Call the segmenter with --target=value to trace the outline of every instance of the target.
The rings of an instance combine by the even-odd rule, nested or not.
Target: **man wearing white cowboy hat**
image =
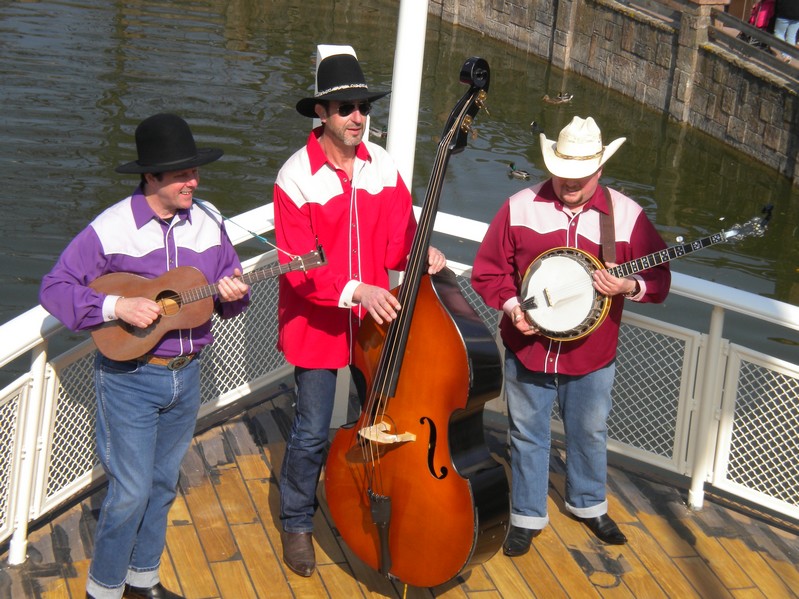
[[[516,193],[505,202],[491,223],[473,264],[472,285],[488,305],[504,312],[499,328],[505,348],[505,387],[508,400],[512,480],[511,526],[502,549],[507,556],[523,555],[548,522],[547,503],[550,450],[550,414],[557,398],[566,436],[566,467],[565,508],[574,518],[585,524],[603,543],[623,544],[628,540],[609,515],[605,489],[607,465],[607,418],[610,412],[618,334],[625,298],[640,302],[662,302],[671,286],[667,263],[622,279],[598,268],[588,279],[598,293],[611,299],[607,317],[588,334],[569,339],[541,329],[520,306],[524,292],[520,287],[529,266],[552,248],[578,248],[610,266],[662,250],[666,246],[640,206],[625,195],[599,186],[603,166],[625,141],[622,137],[605,146],[595,119],[574,117],[554,141],[540,135],[541,154],[552,178]],[[556,280],[564,273],[554,273]]]
[[[224,319],[239,315],[248,305],[248,287],[239,278],[242,267],[217,211],[209,204],[196,204],[193,197],[199,182],[199,166],[218,160],[221,149],[197,148],[188,123],[174,114],[158,114],[141,121],[135,132],[138,159],[119,166],[116,172],[140,175],[140,184],[130,196],[106,209],[72,240],[41,285],[40,301],[47,310],[71,330],[84,330],[115,323],[153,335],[161,315],[160,304],[149,297],[99,291],[90,286],[97,278],[114,272],[152,279],[167,275],[174,267],[191,266],[199,270],[207,281],[217,281],[218,293],[213,299],[215,312]],[[94,550],[86,587],[89,599],[147,598],[152,599],[180,599],[160,583],[159,566],[165,542],[168,511],[175,497],[180,465],[191,441],[200,404],[200,351],[212,342],[211,319],[194,328],[169,331],[153,339],[150,352],[129,360],[113,360],[97,352],[95,360],[95,378],[98,409],[96,427],[98,454],[108,479],[108,491],[102,505],[94,539]]]
[[[303,254],[322,244],[329,264],[313,271],[289,273],[281,278],[278,312],[279,334],[278,347],[295,369],[296,393],[295,415],[280,473],[281,520],[284,563],[295,573],[309,577],[315,568],[312,518],[317,508],[316,489],[327,447],[335,394],[337,369],[349,366],[360,393],[364,392],[363,376],[352,364],[352,350],[361,321],[368,313],[378,323],[394,320],[401,305],[389,291],[389,270],[404,271],[416,228],[411,196],[391,157],[381,146],[362,140],[371,103],[390,92],[369,90],[357,58],[350,47],[326,46],[328,54],[319,61],[316,77],[317,93],[300,100],[295,107],[302,116],[319,118],[322,125],[312,130],[305,146],[292,155],[280,170],[274,189],[276,245],[292,254]],[[428,256],[430,274],[440,271],[446,264],[443,253],[431,247]]]

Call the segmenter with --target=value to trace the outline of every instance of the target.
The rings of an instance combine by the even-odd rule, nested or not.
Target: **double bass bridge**
[[[392,444],[403,443],[412,441],[416,441],[416,435],[412,433],[408,432],[396,434],[390,432],[390,424],[384,421],[373,425],[361,428],[358,434],[363,438],[369,441],[381,444]]]

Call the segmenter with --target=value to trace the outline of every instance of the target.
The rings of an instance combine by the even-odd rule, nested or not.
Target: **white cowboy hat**
[[[569,124],[561,130],[557,142],[547,139],[544,133],[540,133],[540,143],[545,164],[548,171],[554,176],[570,179],[577,179],[593,175],[613,155],[627,138],[618,138],[606,146],[602,144],[601,131],[591,116],[585,119],[575,116]]]

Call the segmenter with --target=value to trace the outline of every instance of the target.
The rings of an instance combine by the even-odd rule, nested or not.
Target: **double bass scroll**
[[[402,286],[394,290],[402,307],[395,321],[380,326],[368,315],[360,328],[353,360],[366,378],[367,395],[358,421],[340,428],[335,434],[326,463],[325,490],[329,511],[343,540],[360,559],[383,575],[417,587],[433,587],[447,582],[470,567],[491,558],[504,540],[509,518],[509,486],[504,467],[491,456],[485,444],[483,429],[483,405],[500,394],[502,382],[501,362],[495,338],[463,296],[453,273],[446,269],[432,276],[427,275],[427,254],[448,158],[464,149],[474,117],[484,105],[489,82],[489,66],[483,58],[469,58],[461,68],[460,81],[471,86],[451,112],[439,145]]]

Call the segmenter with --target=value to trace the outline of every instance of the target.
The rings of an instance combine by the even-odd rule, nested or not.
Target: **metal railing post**
[[[10,566],[24,563],[27,557],[27,541],[28,523],[31,510],[30,502],[35,482],[35,473],[38,451],[38,441],[40,433],[41,413],[45,386],[44,382],[47,359],[47,342],[45,341],[32,350],[31,367],[31,378],[27,400],[20,411],[20,420],[23,428],[22,447],[13,515],[14,531],[10,542],[8,562]]]
[[[709,433],[714,418],[716,407],[716,385],[718,378],[718,370],[721,359],[721,341],[725,312],[722,307],[714,306],[712,310],[706,352],[706,366],[701,393],[699,398],[698,431],[695,448],[693,455],[693,464],[690,489],[688,495],[688,506],[694,510],[699,510],[703,507],[704,491],[704,483],[713,461],[711,453],[711,442],[716,436]]]

